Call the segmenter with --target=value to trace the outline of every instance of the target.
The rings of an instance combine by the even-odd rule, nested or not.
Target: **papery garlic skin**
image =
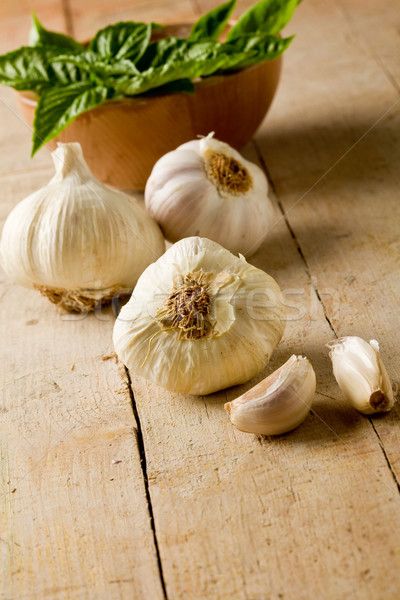
[[[35,286],[53,301],[67,308],[80,310],[93,308],[96,302],[112,295],[122,289],[131,290],[144,269],[161,255],[166,246],[160,229],[135,199],[123,193],[106,187],[93,177],[86,164],[79,143],[62,144],[52,153],[56,174],[49,183],[17,204],[8,217],[3,228],[0,250],[3,267],[8,276],[16,282],[29,287]]]
[[[198,395],[207,394],[248,380],[257,374],[267,363],[274,348],[281,338],[285,324],[285,310],[283,296],[275,280],[263,271],[247,263],[244,258],[238,258],[212,240],[192,236],[176,243],[156,262],[148,267],[139,279],[129,302],[122,310],[115,323],[113,339],[118,358],[132,371],[170,391]],[[200,326],[190,330],[190,311],[206,303],[207,307],[199,316]],[[173,306],[184,302],[186,297],[188,302],[174,325],[172,320]]]
[[[334,375],[341,390],[353,407],[364,414],[371,414],[388,411],[393,407],[395,400],[390,380],[379,353],[379,343],[375,340],[367,341],[357,336],[348,336],[331,341],[327,345],[330,349],[329,355],[332,362]]]
[[[312,365],[306,357],[292,355],[286,363],[265,379],[236,399],[224,405],[232,423],[236,428],[244,432],[266,435],[276,435],[285,433],[292,430],[302,423],[310,411],[316,388],[316,377]]]
[[[268,196],[268,183],[264,172],[256,165],[246,160],[233,148],[209,135],[209,136],[183,144],[175,150],[164,155],[155,165],[147,182],[145,190],[145,203],[147,211],[159,224],[166,238],[172,242],[191,236],[203,236],[215,241],[235,254],[242,254],[247,257],[255,253],[265,239],[274,222],[274,207]]]

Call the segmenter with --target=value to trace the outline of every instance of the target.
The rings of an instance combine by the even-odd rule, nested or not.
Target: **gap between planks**
[[[125,365],[124,368],[127,379],[133,414],[137,425],[137,431],[136,431],[138,450],[143,477],[150,521],[150,525],[152,530],[157,561],[161,584],[165,600],[168,600],[165,581],[159,548],[152,504],[147,474],[147,462],[141,423],[132,387],[132,382],[129,371]]]
[[[71,36],[74,36],[74,29],[73,22],[72,13],[69,0],[61,0],[61,4],[63,16],[64,17],[66,33]]]
[[[262,154],[255,139],[253,142],[260,164],[266,175],[276,198],[277,204],[282,217],[293,240],[300,258],[304,265],[305,270],[310,280],[311,285],[321,306],[326,320],[335,338],[339,338],[328,315],[328,310],[319,292],[315,277],[312,275],[310,267],[292,226],[290,223],[289,218],[277,193],[276,187],[270,174]],[[375,426],[371,417],[367,417],[377,438],[380,447],[390,472],[397,487],[398,492],[400,495],[400,482],[397,477],[394,469],[391,463],[381,438]]]

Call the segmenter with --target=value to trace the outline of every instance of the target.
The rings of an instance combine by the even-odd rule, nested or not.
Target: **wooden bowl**
[[[47,146],[53,150],[58,142],[80,142],[86,160],[93,174],[102,182],[126,190],[143,190],[146,182],[156,161],[167,152],[186,142],[214,131],[217,138],[239,149],[249,141],[263,120],[276,92],[281,70],[281,57],[272,61],[268,61],[229,75],[213,76],[195,83],[195,94],[180,93],[149,97],[134,97],[121,100],[112,100],[81,115]],[[17,92],[17,101],[24,119],[32,126],[36,103],[35,96],[29,92]],[[187,34],[187,23],[166,27],[166,35]]]

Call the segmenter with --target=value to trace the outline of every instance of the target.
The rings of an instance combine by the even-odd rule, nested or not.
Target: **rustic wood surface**
[[[400,3],[389,0],[303,0],[287,30],[297,36],[285,57],[281,84],[270,113],[244,154],[267,170],[276,207],[276,223],[264,245],[250,261],[273,275],[286,293],[289,317],[285,334],[262,378],[294,353],[307,354],[316,369],[318,384],[313,412],[295,432],[272,439],[241,433],[233,428],[221,406],[256,382],[201,398],[170,394],[125,371],[114,359],[111,338],[114,316],[107,310],[82,318],[62,315],[36,292],[20,288],[1,276],[1,298],[0,503],[1,600],[159,600],[286,600],[331,599],[394,600],[400,598],[400,411],[397,404],[388,415],[366,418],[346,405],[332,375],[325,342],[346,333],[379,339],[386,366],[395,385],[400,381],[399,273],[400,107]],[[0,53],[25,43],[32,9],[47,26],[86,38],[103,25],[123,19],[166,20],[199,15],[217,4],[214,0],[116,0],[6,0],[0,4]],[[15,203],[48,181],[53,172],[47,149],[29,160],[31,132],[19,116],[11,89],[0,89],[0,218],[2,223]],[[239,1],[237,13],[252,3]]]

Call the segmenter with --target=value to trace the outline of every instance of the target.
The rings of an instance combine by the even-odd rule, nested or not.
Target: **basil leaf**
[[[18,50],[11,52],[0,57],[0,83],[14,88],[18,90],[30,90],[38,92],[54,85],[67,85],[73,82],[78,82],[87,79],[87,75],[83,73],[73,64],[60,64],[56,61],[59,50],[51,47],[23,47]]]
[[[194,41],[206,38],[212,38],[217,39],[223,32],[227,24],[229,18],[232,13],[236,3],[236,0],[231,0],[210,11],[200,18],[193,26],[190,35],[188,39]]]
[[[242,69],[268,60],[272,60],[278,57],[285,51],[292,41],[294,36],[286,38],[281,38],[277,36],[260,33],[256,35],[250,34],[235,39],[225,45],[229,50],[231,63],[223,68],[222,72]]]
[[[50,31],[44,28],[34,13],[32,16],[32,26],[29,35],[29,46],[54,46],[71,50],[83,50],[84,46],[69,36],[56,32]]]
[[[173,57],[178,52],[180,47],[186,46],[187,42],[188,41],[174,37],[170,37],[166,38],[162,38],[154,42],[150,43],[142,57],[136,64],[139,71],[144,71],[152,67],[160,66],[164,64],[169,60],[173,59]]]
[[[140,58],[146,49],[149,43],[152,29],[152,24],[148,24],[132,22],[121,22],[114,25],[111,25],[99,31],[89,44],[89,49],[94,52],[99,56],[105,58],[129,59],[134,63]]]
[[[227,42],[244,34],[262,32],[272,34],[278,34],[289,21],[299,1],[300,0],[263,0],[248,9],[242,16],[234,27],[230,31],[227,36]]]
[[[188,40],[175,40],[172,50],[168,45],[169,55],[168,61],[160,66],[152,67],[133,77],[122,77],[112,83],[116,91],[124,95],[136,95],[145,93],[154,88],[158,88],[179,79],[194,79],[200,77],[204,77],[217,73],[228,72],[246,67],[267,60],[272,60],[281,54],[288,46],[292,40],[292,37],[283,39],[277,36],[260,33],[255,35],[246,35],[224,44],[210,40],[203,42],[192,42]]]
[[[86,72],[86,76],[95,85],[99,84],[113,87],[113,78],[121,76],[130,76],[140,74],[135,65],[129,60],[108,59],[99,60],[94,52],[89,51],[72,56],[68,55],[57,56],[58,63],[72,64],[76,65],[81,71]]]
[[[223,48],[221,43],[210,40],[203,42],[191,42],[188,40],[176,40],[173,50],[169,55],[168,61],[160,66],[152,67],[131,78],[122,78],[114,83],[115,90],[120,93],[127,95],[135,95],[143,93],[149,90],[166,84],[178,79],[194,79],[201,76],[207,76],[221,69],[231,62]]]
[[[41,93],[35,113],[32,156],[36,153],[38,149],[55,137],[70,123],[79,115],[101,104],[107,99],[108,91],[106,87],[98,86],[94,87],[88,82],[70,84],[68,87],[58,88],[52,88],[45,90]]]

